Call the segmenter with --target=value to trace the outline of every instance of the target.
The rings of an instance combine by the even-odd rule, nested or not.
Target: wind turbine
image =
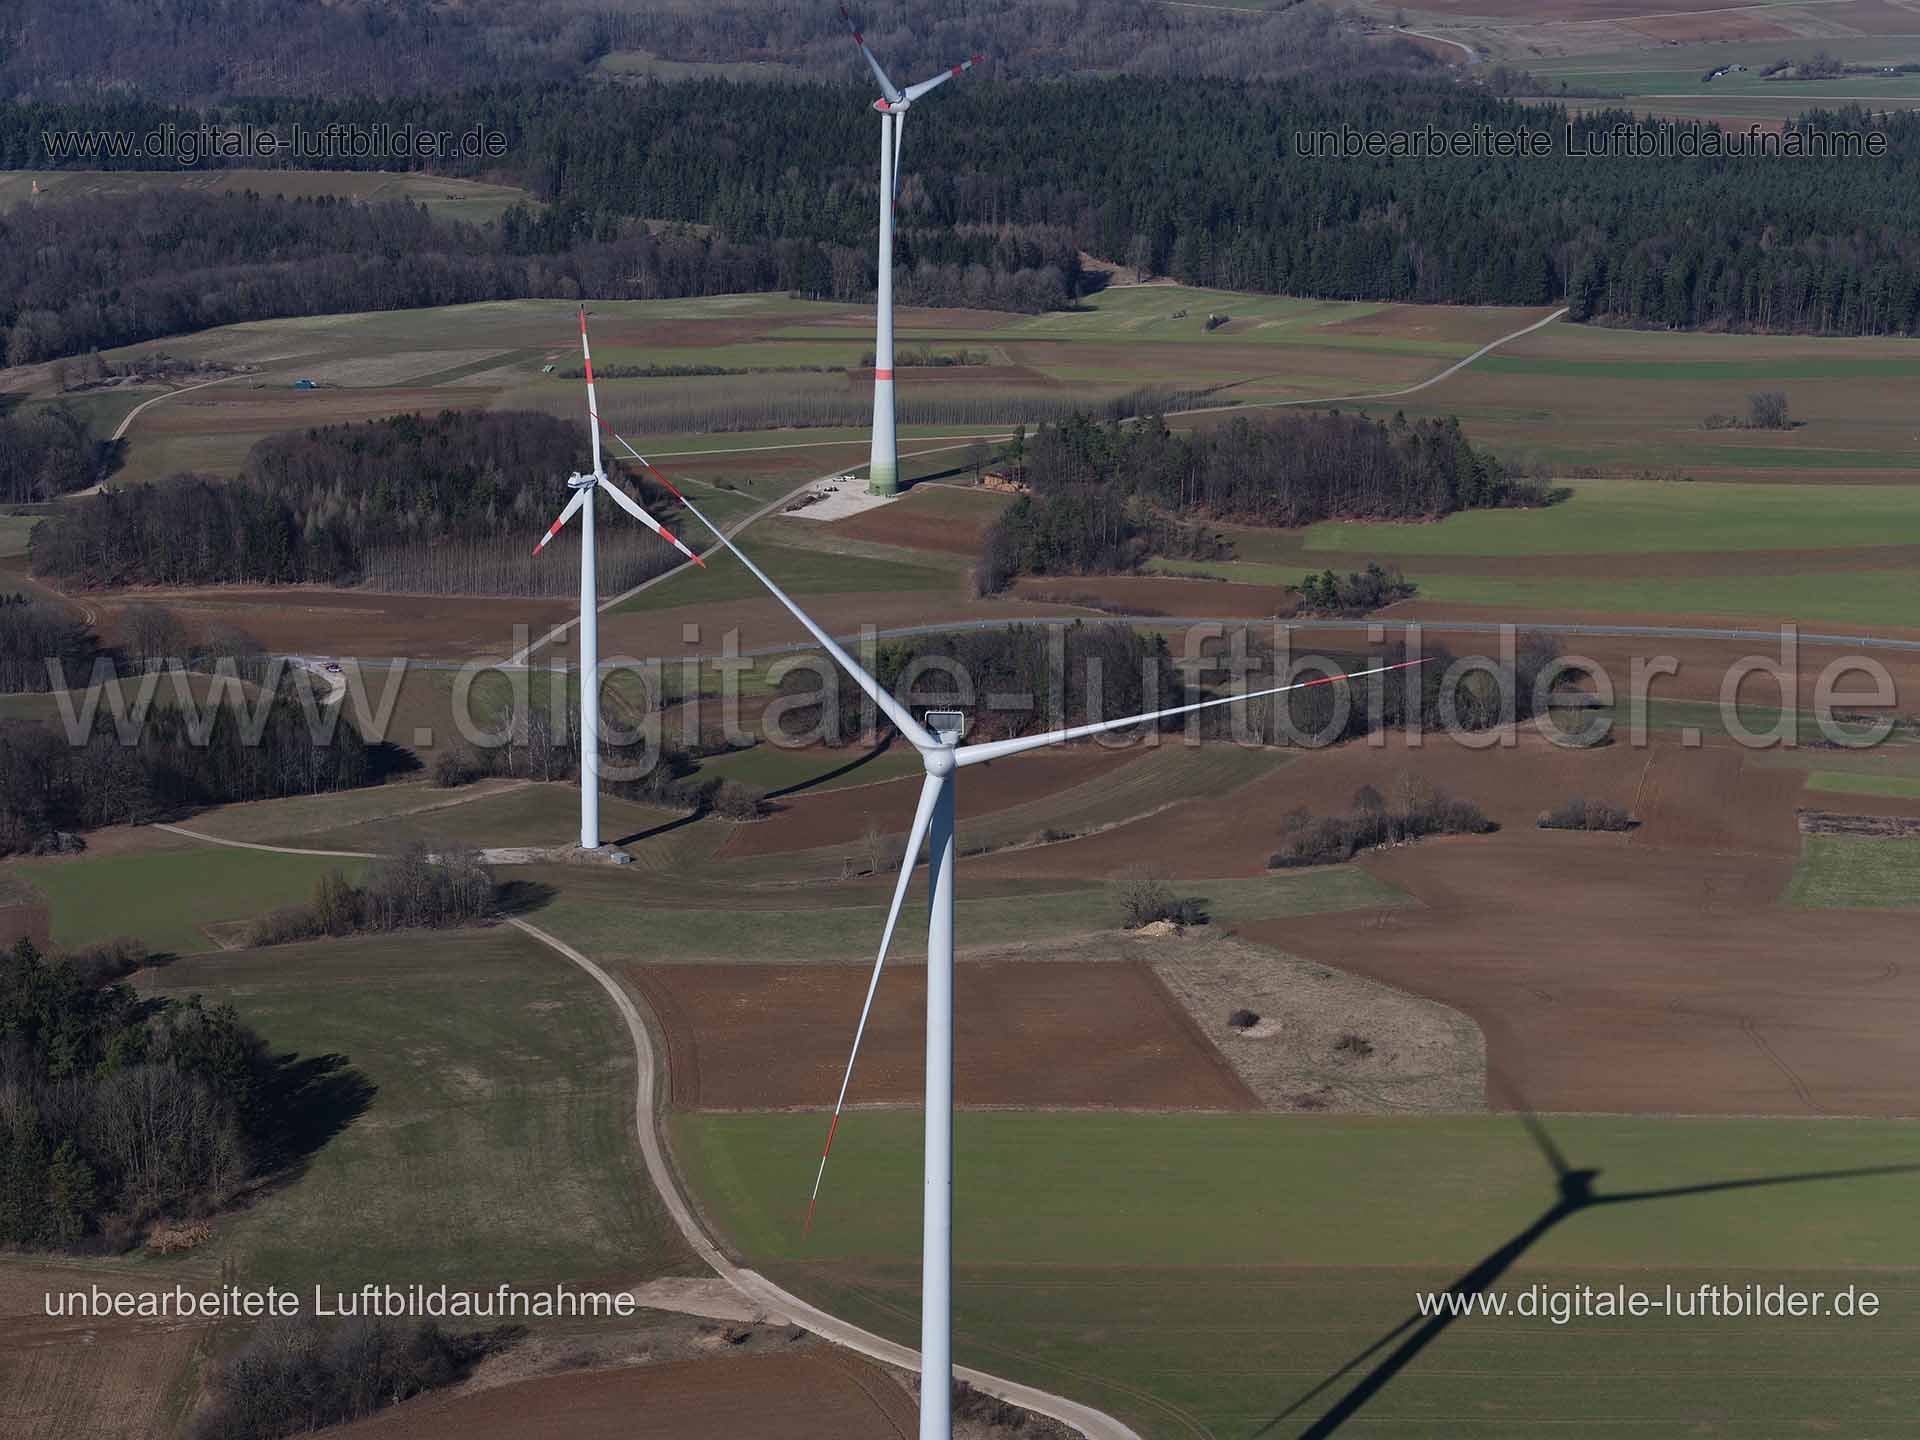
[[[929,842],[930,908],[928,942],[920,1417],[920,1440],[951,1440],[951,1245],[952,1089],[955,857],[955,787],[957,771],[976,764],[1169,717],[1319,685],[1383,674],[1425,663],[1418,659],[1051,731],[1045,734],[963,745],[964,715],[953,711],[929,711],[924,725],[860,665],[632,446],[609,428],[608,434],[687,507],[810,634],[912,744],[923,759],[924,779],[845,1075],[834,1110],[808,1210],[808,1227],[875,993],[922,841]]]
[[[848,30],[883,94],[873,104],[882,121],[879,176],[880,206],[873,424],[869,471],[869,489],[872,494],[892,495],[898,492],[897,449],[895,431],[893,355],[893,245],[894,213],[899,181],[899,161],[906,113],[915,101],[985,58],[977,54],[945,71],[902,90],[894,85],[867,45],[843,3],[839,9]]]
[[[581,517],[580,610],[580,683],[579,716],[581,810],[579,847],[590,850],[599,847],[599,708],[595,518],[591,498],[596,488],[603,489],[616,503],[698,565],[705,562],[609,480],[602,467],[600,432],[584,305],[579,312],[593,467],[591,475],[572,474],[566,483],[574,495],[532,551],[537,556],[578,511]]]

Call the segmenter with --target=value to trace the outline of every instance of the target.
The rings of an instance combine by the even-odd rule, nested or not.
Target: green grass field
[[[1904,570],[1626,580],[1589,577],[1543,580],[1437,574],[1418,571],[1409,576],[1419,587],[1418,598],[1466,605],[1503,606],[1518,611],[1564,610],[1680,616],[1718,616],[1867,625],[1898,624],[1920,612],[1920,573]]]
[[[689,1258],[650,1186],[632,1133],[633,1054],[623,1026],[592,980],[517,931],[503,928],[314,943],[193,958],[150,973],[148,989],[232,1002],[277,1052],[339,1057],[374,1088],[366,1109],[317,1152],[303,1175],[218,1224],[217,1253],[247,1283],[347,1289],[365,1283],[443,1283],[472,1288],[613,1282],[622,1287],[648,1275],[689,1271]]]
[[[54,941],[74,947],[121,935],[134,935],[156,951],[190,954],[219,948],[203,927],[218,922],[250,918],[275,908],[309,899],[320,877],[336,869],[357,876],[365,862],[277,854],[220,847],[192,847],[136,854],[11,862],[9,867],[47,896],[52,905]]]
[[[1920,909],[1920,840],[1833,835],[1811,835],[1804,837],[1802,855],[1786,891],[1787,903],[1810,908],[1889,908]]]
[[[1685,484],[1642,481],[1572,481],[1573,497],[1560,504],[1533,510],[1484,510],[1455,514],[1438,524],[1331,522],[1311,526],[1306,536],[1306,550],[1365,551],[1384,556],[1439,556],[1657,553],[1876,546],[1920,543],[1920,507],[1908,487],[1853,485],[1841,491],[1814,485]]]
[[[33,529],[40,521],[41,517],[32,515],[16,516],[0,516],[0,557],[14,557],[25,556],[28,552],[28,543]]]
[[[1889,65],[1920,60],[1920,27],[1911,27],[1913,33],[1898,35],[1796,35],[1664,45],[1657,48],[1527,58],[1524,69],[1556,82],[1564,80],[1570,88],[1612,91],[1632,97],[1688,95],[1710,103],[1724,97],[1762,97],[1805,108],[1816,102],[1805,97],[1843,95],[1869,99],[1920,95],[1913,76],[1841,76],[1826,80],[1764,80],[1756,71],[1778,59],[1809,60],[1822,53],[1855,65]],[[1750,68],[1704,82],[1708,70],[1737,62]],[[1844,25],[1844,5],[1838,13]]]
[[[303,847],[393,853],[416,841],[432,846],[461,844],[478,848],[565,845],[578,839],[579,789],[570,783],[536,784],[462,800],[459,792],[437,792],[444,798],[461,802],[312,831],[293,843]],[[674,814],[607,795],[601,798],[602,834],[611,837],[646,830],[673,818]]]
[[[1920,776],[1865,774],[1851,771],[1817,770],[1808,775],[1805,784],[1806,790],[1850,794],[1858,794],[1904,798],[1920,798]]]
[[[1299,1435],[1393,1347],[1378,1349],[1282,1422],[1276,1419],[1410,1316],[1417,1291],[1441,1289],[1539,1220],[1556,1199],[1553,1175],[1514,1117],[1347,1118],[962,1112],[955,1130],[956,1356],[1103,1406],[1153,1437]],[[1529,1284],[1651,1287],[1702,1283],[1869,1287],[1886,1307],[1876,1320],[1793,1322],[1460,1320],[1392,1378],[1339,1434],[1439,1437],[1665,1434],[1777,1435],[1819,1431],[1891,1437],[1890,1418],[1920,1408],[1910,1351],[1919,1251],[1905,1219],[1920,1196],[1920,1175],[1909,1173],[1772,1185],[1584,1208],[1550,1227],[1492,1287],[1513,1295]],[[859,1111],[842,1125],[811,1237],[800,1233],[822,1122],[816,1113],[676,1116],[675,1144],[696,1190],[748,1261],[836,1312],[910,1339],[917,1317],[919,1117],[910,1111]],[[1599,1168],[1598,1195],[1920,1163],[1920,1127],[1902,1122],[1553,1117],[1547,1124],[1574,1166]]]

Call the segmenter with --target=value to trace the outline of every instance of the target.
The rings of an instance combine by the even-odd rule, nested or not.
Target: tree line
[[[883,687],[917,712],[925,708],[957,707],[969,714],[969,740],[1005,738],[1032,731],[1132,714],[1181,702],[1181,681],[1162,634],[1144,634],[1125,624],[1076,622],[1064,627],[1013,625],[1002,629],[945,633],[892,640],[876,646],[871,672]],[[887,726],[853,680],[821,655],[814,664],[793,668],[782,675],[779,725],[788,737],[823,736],[828,744],[850,744]]]
[[[36,527],[30,542],[34,572],[73,587],[224,584],[365,583],[400,592],[532,595],[567,593],[578,585],[578,546],[559,545],[534,556],[530,547],[567,502],[566,476],[592,467],[582,425],[542,413],[445,411],[280,433],[255,444],[234,480],[181,476],[158,483],[123,486],[78,502]],[[623,589],[679,563],[678,552],[632,523],[605,495],[595,495],[596,518],[605,522],[599,548],[603,582]],[[615,480],[655,516],[674,517],[678,502],[654,480],[624,477]]]
[[[1815,162],[1754,155],[1643,159],[1619,152],[1612,135],[1700,138],[1708,122],[1660,126],[1620,110],[1573,115],[1430,76],[1356,68],[1205,85],[1129,76],[1030,85],[973,79],[941,91],[939,115],[918,127],[903,160],[897,259],[903,300],[1032,309],[1074,303],[1087,289],[1076,259],[1083,252],[1197,285],[1344,299],[1457,304],[1570,305],[1574,319],[1660,326],[1908,335],[1920,326],[1920,115],[1815,110],[1788,125],[1793,134],[1878,133],[1888,148],[1880,158]],[[543,203],[483,228],[442,224],[408,208],[169,195],[113,207],[82,201],[17,209],[0,226],[0,324],[22,334],[17,355],[29,359],[260,315],[550,294],[643,298],[759,288],[846,299],[872,293],[876,190],[870,94],[858,84],[748,85],[689,79],[638,86],[501,87],[403,99],[260,99],[178,114],[180,124],[492,126],[508,137],[506,159],[446,162],[452,173],[513,175]],[[1312,155],[1303,139],[1345,128],[1361,132],[1527,131],[1542,143],[1538,154],[1345,159]],[[0,109],[0,147],[29,165],[48,106]],[[93,123],[79,105],[62,112],[69,124]]]
[[[381,773],[377,756],[349,719],[334,710],[322,713],[310,694],[304,701],[292,692],[293,680],[277,693],[206,701],[139,704],[139,687],[116,680],[120,714],[109,692],[78,745],[46,725],[22,720],[0,722],[0,855],[29,850],[51,833],[145,822],[186,808],[354,788],[373,781]]]
[[[975,580],[981,594],[997,593],[1019,574],[1057,575],[1118,572],[1134,569],[1153,553],[1219,559],[1225,549],[1201,520],[1295,527],[1330,519],[1436,518],[1465,509],[1548,502],[1556,496],[1544,486],[1510,473],[1497,458],[1472,446],[1454,418],[1382,421],[1335,411],[1236,419],[1218,428],[1176,434],[1157,416],[1132,424],[1080,416],[1016,441],[1017,460],[1031,489],[1003,512],[986,534]]]
[[[305,939],[423,928],[442,929],[478,924],[495,914],[497,889],[493,871],[478,851],[463,846],[432,853],[423,842],[415,841],[398,854],[374,861],[364,882],[356,885],[338,870],[321,877],[310,903],[280,908],[254,920],[246,943],[257,947]]]

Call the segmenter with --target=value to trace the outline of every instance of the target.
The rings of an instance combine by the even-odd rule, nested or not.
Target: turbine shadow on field
[[[890,729],[875,746],[834,769],[768,792],[766,798],[771,800],[807,791],[851,773],[876,760],[890,748],[894,733]]]
[[[616,839],[607,843],[616,847],[622,847],[660,836],[697,823],[713,814],[711,809],[705,805],[667,822]]]
[[[1536,1219],[1461,1275],[1443,1293],[1450,1297],[1471,1297],[1487,1291],[1544,1235],[1573,1216],[1595,1207],[1819,1181],[1856,1179],[1882,1175],[1920,1173],[1920,1163],[1786,1174],[1609,1193],[1596,1190],[1597,1168],[1572,1168],[1538,1117],[1520,1104],[1518,1115],[1555,1174],[1558,1196]],[[1254,1432],[1254,1437],[1269,1435],[1369,1362],[1379,1358],[1337,1402],[1300,1434],[1300,1440],[1314,1440],[1333,1435],[1451,1326],[1457,1314],[1448,1306],[1471,1304],[1465,1299],[1443,1302],[1438,1314],[1414,1312]]]

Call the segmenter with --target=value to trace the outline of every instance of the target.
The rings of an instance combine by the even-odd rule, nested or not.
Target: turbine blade
[[[1426,663],[1423,658],[1386,665],[1335,676],[1326,676],[1239,695],[1234,695],[1055,731],[1040,735],[985,742],[959,747],[954,752],[956,764],[962,766],[986,761],[1167,717],[1316,686],[1392,672]]]
[[[900,158],[903,145],[905,112],[901,111],[892,116],[894,127],[894,140],[891,163],[893,196],[897,202],[900,183]]]
[[[598,483],[621,507],[671,544],[690,560],[705,569],[704,561],[608,479],[603,476]]]
[[[587,405],[589,416],[597,419],[597,405],[588,339],[585,308],[583,304],[579,310],[579,319],[587,395]],[[593,472],[596,477],[603,477],[600,437],[597,430],[590,424],[589,428],[592,444]]]
[[[850,1085],[851,1077],[868,1020],[882,969],[912,875],[941,787],[951,779],[927,774],[912,823],[892,901],[868,987],[846,1069],[837,1099],[808,1208],[805,1231],[809,1233],[830,1150]]]
[[[628,457],[638,464],[678,499],[690,505],[686,498],[669,479],[596,414],[593,420],[607,435],[627,452]],[[698,517],[705,524],[705,517]]]
[[[910,86],[903,92],[900,98],[911,102],[949,80],[972,68],[983,60],[985,56],[975,55],[960,63],[928,79]]]
[[[891,103],[902,98],[901,93],[886,74],[864,40],[863,35],[856,26],[844,4],[841,4],[840,12],[848,30],[879,85],[884,96]]]
[[[923,751],[939,748],[937,740],[890,694],[782,590],[683,494],[622,437],[609,429],[609,434],[640,464],[664,484],[715,537],[717,541],[737,558],[830,655],[910,742]]]
[[[533,553],[537,555],[559,532],[581,507],[589,491],[584,488],[577,490],[549,529],[534,548]]]

